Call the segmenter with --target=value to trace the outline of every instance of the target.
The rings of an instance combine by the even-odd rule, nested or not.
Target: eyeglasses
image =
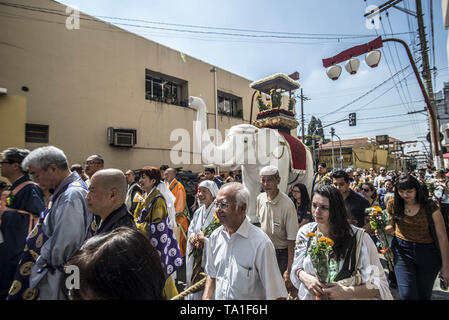
[[[217,208],[222,209],[220,210],[225,210],[229,208],[230,206],[230,204],[225,201],[221,201],[219,202],[215,200],[214,202],[214,206]]]
[[[369,192],[372,190],[368,189],[362,188],[360,189],[365,192]]]
[[[353,177],[360,177],[360,175],[353,175]]]
[[[300,193],[300,190],[292,190],[292,193]]]
[[[10,162],[8,161],[1,161],[0,164],[10,164]]]

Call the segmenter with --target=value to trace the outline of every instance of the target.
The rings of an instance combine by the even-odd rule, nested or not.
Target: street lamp
[[[407,44],[402,40],[393,38],[384,39],[380,36],[375,39],[367,43],[350,48],[343,51],[333,57],[322,60],[324,68],[328,68],[327,73],[329,77],[333,80],[336,80],[334,75],[333,79],[329,74],[329,67],[336,67],[337,64],[347,60],[351,61],[356,57],[366,53],[368,53],[365,59],[367,63],[370,67],[377,67],[381,57],[380,51],[376,53],[377,49],[381,48],[384,42],[396,42],[401,44],[405,49],[410,62],[427,106],[428,114],[430,118],[430,124],[432,136],[432,140],[434,151],[434,155],[439,158],[438,165],[439,167],[441,163],[441,154],[439,150],[437,133],[438,134],[437,118],[429,97],[422,81],[410,50]],[[353,75],[357,70],[352,68],[352,63],[349,62],[349,67],[347,61],[344,67]],[[348,70],[350,65],[350,70]]]

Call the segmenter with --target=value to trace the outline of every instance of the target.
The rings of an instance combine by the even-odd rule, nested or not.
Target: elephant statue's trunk
[[[206,106],[202,98],[190,96],[189,99],[189,106],[196,106],[198,109],[197,114],[197,118],[194,125],[194,141],[201,152],[202,156],[202,161],[207,164],[224,165],[232,164],[235,152],[233,149],[234,145],[232,139],[226,139],[224,143],[217,147],[212,141],[207,127],[207,113]],[[216,138],[219,133],[216,131]]]

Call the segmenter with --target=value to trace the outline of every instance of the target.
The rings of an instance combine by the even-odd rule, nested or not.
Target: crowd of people
[[[177,169],[165,165],[123,170],[107,167],[103,158],[96,154],[87,157],[85,163],[69,165],[63,150],[49,145],[32,150],[10,148],[2,152],[1,174],[10,184],[4,185],[0,205],[0,299],[14,300],[79,299],[177,299],[183,290],[188,289],[183,297],[190,300],[271,299],[393,299],[390,289],[397,288],[401,299],[430,299],[435,278],[440,275],[442,287],[449,285],[449,245],[447,236],[449,204],[449,175],[443,171],[418,170],[417,174],[398,172],[381,167],[378,173],[373,169],[328,170],[325,163],[318,164],[310,194],[305,184],[294,184],[285,194],[280,188],[279,168],[267,166],[259,171],[261,191],[257,198],[256,215],[260,223],[253,224],[246,218],[250,195],[237,171],[219,175],[209,166],[199,175],[193,203],[188,203],[186,188],[179,179]],[[378,230],[373,230],[367,208],[386,209],[388,221],[385,231],[389,236],[394,262],[394,270],[385,271],[380,258],[382,251]],[[319,279],[315,262],[309,252],[323,239],[331,239],[332,247],[325,263],[329,270],[327,282]],[[72,279],[74,274],[80,275],[77,282]]]

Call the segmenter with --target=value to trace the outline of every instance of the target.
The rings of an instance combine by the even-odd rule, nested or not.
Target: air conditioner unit
[[[109,145],[120,147],[132,147],[137,143],[136,138],[136,129],[128,129],[122,128],[110,127],[108,128],[107,129],[107,141]]]

